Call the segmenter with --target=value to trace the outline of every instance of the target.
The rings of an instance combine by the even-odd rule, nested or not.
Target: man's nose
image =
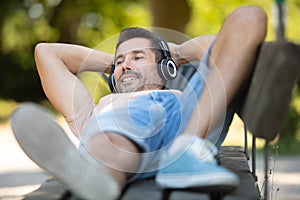
[[[127,71],[132,69],[131,64],[130,66],[130,62],[127,58],[122,64],[122,71]]]

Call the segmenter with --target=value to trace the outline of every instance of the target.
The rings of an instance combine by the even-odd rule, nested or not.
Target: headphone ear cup
[[[108,78],[108,84],[111,91],[111,92],[115,93],[116,91],[115,82],[114,78],[114,74],[110,74],[110,76]]]
[[[158,73],[160,76],[162,80],[167,81],[174,79],[177,75],[177,68],[175,63],[172,59],[166,58],[168,59],[162,59],[158,64]]]

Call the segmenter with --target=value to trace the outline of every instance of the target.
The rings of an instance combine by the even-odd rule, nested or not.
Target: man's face
[[[122,43],[117,50],[116,54],[115,63],[115,67],[114,76],[116,83],[116,87],[119,92],[132,92],[137,91],[157,89],[162,86],[162,81],[159,76],[157,70],[157,63],[155,59],[155,55],[152,49],[151,43],[148,39],[142,38],[133,38]]]

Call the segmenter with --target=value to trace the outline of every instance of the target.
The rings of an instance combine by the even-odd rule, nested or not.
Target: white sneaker
[[[110,200],[117,199],[120,193],[120,189],[117,183],[112,178],[104,168],[93,164],[86,158],[79,151],[66,135],[62,128],[57,124],[47,110],[40,106],[32,103],[24,103],[14,111],[11,117],[11,125],[16,138],[20,145],[28,156],[41,167],[54,176],[65,185],[73,193],[85,199],[101,199]]]

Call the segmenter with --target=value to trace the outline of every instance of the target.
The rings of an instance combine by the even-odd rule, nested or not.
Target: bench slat
[[[285,43],[269,42],[262,45],[257,62],[251,83],[241,114],[242,119],[245,121],[247,126],[252,133],[257,137],[265,138],[268,141],[273,140],[279,132],[289,107],[293,88],[296,80],[300,72],[300,46],[292,43]]]
[[[255,200],[260,199],[259,191],[256,187],[256,183],[252,174],[250,170],[247,158],[245,153],[243,152],[241,147],[237,146],[231,146],[229,147],[221,147],[221,148],[217,157],[221,165],[233,171],[238,175],[240,179],[240,183],[239,186],[234,192],[230,193],[222,198],[225,200],[237,200],[241,199],[250,200]]]
[[[42,200],[40,199],[46,200],[63,199],[67,199],[72,196],[70,192],[59,182],[56,179],[50,178],[44,182],[41,186],[40,188],[35,191],[30,193],[24,197],[24,200]]]
[[[170,195],[170,196],[169,200],[200,200],[198,199],[203,200],[210,200],[210,198],[209,194],[202,193],[198,193],[189,191],[173,191]]]
[[[164,199],[164,191],[159,188],[153,179],[148,179],[150,180],[143,180],[137,181],[130,185],[125,191],[121,199],[119,200],[140,200],[142,196],[143,198],[141,199],[146,200],[159,200]]]

